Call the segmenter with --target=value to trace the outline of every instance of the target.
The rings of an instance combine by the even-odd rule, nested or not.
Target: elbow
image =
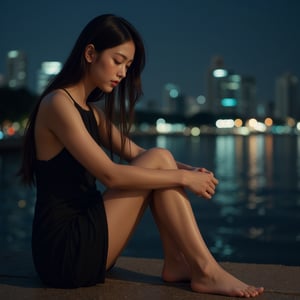
[[[100,178],[101,183],[108,189],[115,189],[116,187],[116,183],[115,178],[112,177],[114,176],[106,175],[101,179]]]
[[[103,183],[107,189],[116,189],[117,187],[117,186],[114,181],[115,180],[108,179],[103,182]]]
[[[119,179],[118,178],[118,171],[115,167],[115,165],[108,167],[106,173],[100,175],[102,175],[99,179],[104,186],[109,189],[118,189],[120,184],[118,184]]]

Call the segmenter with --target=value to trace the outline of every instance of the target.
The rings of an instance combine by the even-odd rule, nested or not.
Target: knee
[[[173,169],[177,168],[177,165],[175,160],[172,154],[169,150],[162,148],[156,147],[149,150],[148,150],[154,158],[156,163],[156,167],[159,169]]]

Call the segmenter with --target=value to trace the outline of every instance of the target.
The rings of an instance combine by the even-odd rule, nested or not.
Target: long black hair
[[[117,90],[114,90],[110,93],[103,93],[99,88],[95,88],[88,97],[87,102],[93,102],[104,98],[105,102],[104,110],[107,122],[106,126],[108,131],[109,149],[112,155],[112,132],[110,124],[114,123],[115,119],[115,112],[118,108],[118,124],[121,134],[121,158],[123,154],[126,139],[133,121],[134,109],[135,103],[142,94],[141,73],[145,64],[145,51],[143,42],[141,37],[137,30],[126,19],[110,14],[105,14],[95,18],[88,23],[79,36],[73,48],[62,69],[44,91],[39,98],[37,103],[30,116],[25,130],[23,150],[23,158],[19,174],[23,182],[30,185],[35,183],[35,170],[36,150],[34,132],[35,122],[41,100],[49,93],[54,90],[64,88],[78,83],[83,77],[87,70],[87,63],[84,56],[86,45],[93,44],[97,52],[101,52],[106,49],[115,47],[125,42],[132,41],[135,45],[135,52],[134,59],[127,72],[126,76],[120,83]]]

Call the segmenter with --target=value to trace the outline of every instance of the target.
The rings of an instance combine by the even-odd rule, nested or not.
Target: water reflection
[[[177,160],[196,166],[202,166],[213,171],[220,182],[217,188],[217,193],[212,201],[207,201],[188,193],[193,206],[196,218],[207,244],[218,260],[281,264],[300,265],[300,228],[299,224],[300,208],[300,136],[251,135],[247,137],[241,136],[217,136],[181,137],[167,136],[137,137],[136,141],[143,147],[148,148],[157,146],[170,149]],[[0,154],[0,216],[1,220],[0,235],[0,243],[3,249],[18,249],[30,246],[31,226],[34,202],[34,190],[28,189],[21,186],[14,175],[19,163],[19,153]],[[124,252],[125,255],[161,257],[162,253],[158,233],[150,214],[147,213],[133,238]],[[145,231],[151,232],[151,236],[145,235]]]
[[[16,175],[20,161],[20,156],[18,152],[8,153],[0,155],[0,187],[1,191],[0,196],[0,217],[1,221],[0,234],[0,241],[1,247],[0,251],[3,251],[7,249],[12,250],[18,250],[25,247],[29,247],[31,232],[31,222],[33,214],[34,191],[21,185]]]
[[[167,145],[167,137],[163,135],[159,135],[158,137],[157,135],[156,142],[156,146],[162,148],[168,148]]]
[[[298,137],[297,142],[297,150],[298,148],[297,155],[297,162],[296,164],[297,174],[300,174],[300,137]],[[300,188],[300,176],[298,176],[297,186],[299,190]],[[300,203],[299,204],[300,206]]]

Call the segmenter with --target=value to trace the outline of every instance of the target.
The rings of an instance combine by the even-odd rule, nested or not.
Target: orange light
[[[273,125],[273,120],[271,118],[267,117],[264,122],[266,126],[268,126],[269,127]]]
[[[243,125],[243,121],[240,119],[236,119],[234,122],[235,126],[239,128],[240,127]]]
[[[9,127],[7,130],[7,135],[11,136],[15,134],[15,129],[13,127]]]

